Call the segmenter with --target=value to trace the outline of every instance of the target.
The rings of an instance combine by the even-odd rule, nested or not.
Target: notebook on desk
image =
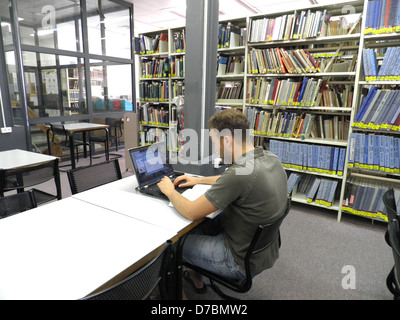
[[[134,148],[129,150],[130,158],[131,158],[135,174],[139,185],[136,189],[137,190],[142,193],[159,198],[169,200],[160,190],[157,185],[163,177],[168,176],[173,181],[179,176],[184,174],[175,171],[170,163],[165,143],[161,142],[151,145]],[[189,188],[176,188],[177,191],[181,193]]]

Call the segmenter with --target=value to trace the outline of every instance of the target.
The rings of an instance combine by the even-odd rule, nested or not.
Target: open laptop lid
[[[172,166],[168,162],[168,156],[165,142],[160,142],[152,145],[135,148],[129,150],[129,152],[138,182],[140,188],[146,185],[148,185],[159,180],[163,177],[172,175],[174,172]]]

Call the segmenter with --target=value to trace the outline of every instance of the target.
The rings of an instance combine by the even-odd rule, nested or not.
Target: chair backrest
[[[290,210],[291,204],[291,197],[288,197],[287,202],[286,208],[284,214],[280,218],[273,222],[266,225],[259,226],[256,231],[246,255],[245,259],[246,271],[249,274],[246,276],[250,277],[250,260],[252,255],[262,251],[268,248],[275,240],[275,239],[279,238],[280,242],[280,233],[279,229],[283,220],[288,214]]]
[[[394,193],[394,189],[393,188],[389,188],[383,195],[383,202],[385,206],[388,219],[389,222],[394,219],[398,216]]]
[[[106,184],[117,180],[122,179],[122,176],[119,164],[118,159],[114,159],[109,161],[85,167],[78,168],[70,170],[67,173],[70,186],[72,194],[74,194],[88,190],[98,186]]]
[[[18,168],[7,170],[0,170],[0,196],[4,192],[13,190],[26,188],[34,186],[48,181],[54,178],[57,179],[59,175],[58,166],[58,159],[44,163],[37,165],[26,167]]]
[[[67,144],[69,143],[67,131],[65,129],[64,125],[60,124],[50,124],[50,129],[52,133],[51,135],[51,139],[52,143],[57,144]]]
[[[122,119],[112,118],[106,118],[104,122],[110,126],[110,129],[113,128],[114,128],[115,132],[115,136],[119,138],[122,137]],[[110,130],[110,135],[111,133],[111,131],[113,130]]]
[[[163,249],[156,257],[130,276],[111,287],[99,293],[84,298],[81,300],[145,300],[150,297],[151,294],[160,282],[164,273],[163,270],[165,266],[165,262],[164,259],[166,251],[171,244],[168,240]]]
[[[395,278],[397,288],[400,288],[400,232],[399,221],[398,219],[394,219],[389,221],[388,227],[389,239],[393,254],[395,264],[394,268],[395,274],[394,280]]]
[[[14,194],[4,197],[0,197],[0,219],[2,219],[27,210],[38,207],[37,206],[33,190],[29,190],[21,193]]]

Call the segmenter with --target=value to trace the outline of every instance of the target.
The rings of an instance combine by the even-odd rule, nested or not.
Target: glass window
[[[94,112],[117,111],[133,111],[132,100],[132,73],[130,64],[119,64],[102,61],[97,61],[91,60],[91,87]]]
[[[46,54],[39,54],[24,51],[23,54],[25,70],[26,90],[28,105],[32,116],[37,117],[53,117],[70,115],[87,114],[85,81],[83,64],[75,57]],[[35,63],[38,56],[39,56],[37,63]]]
[[[82,51],[81,13],[79,1],[59,0],[56,2],[48,1],[48,3],[43,3],[39,5],[34,1],[18,1],[18,13],[22,18],[20,19],[21,39],[21,43],[25,45],[33,45],[37,44],[42,47],[74,51]]]
[[[89,46],[89,53],[95,54],[130,59],[132,58],[130,23],[130,10],[125,7],[109,1],[87,0],[88,12],[88,24]]]

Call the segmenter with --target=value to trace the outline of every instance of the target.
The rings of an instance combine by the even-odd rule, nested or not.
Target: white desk
[[[6,170],[36,165],[59,159],[56,157],[42,154],[33,152],[26,151],[24,150],[14,149],[12,150],[4,151],[0,152],[0,170]]]
[[[178,233],[193,222],[185,218],[177,212],[175,208],[169,207],[167,201],[145,195],[135,190],[138,185],[135,176],[132,176],[80,193],[73,195],[72,197],[119,213],[142,221],[147,222],[172,231]]]
[[[70,197],[5,219],[0,220],[0,299],[78,299],[87,295],[173,237],[176,233],[99,207],[77,199]]]

